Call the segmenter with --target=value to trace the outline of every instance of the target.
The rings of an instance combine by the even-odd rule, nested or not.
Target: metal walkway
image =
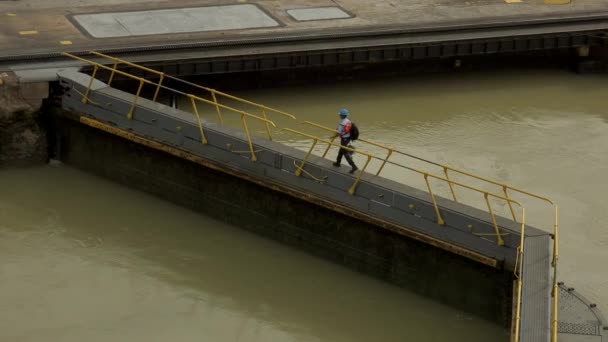
[[[557,341],[558,305],[557,288],[558,234],[557,207],[548,198],[457,169],[420,158],[371,141],[360,140],[356,152],[367,160],[359,173],[351,175],[333,167],[325,157],[331,147],[338,148],[340,143],[319,137],[335,130],[310,122],[296,123],[295,116],[282,111],[180,80],[165,74],[108,56],[92,52],[94,57],[109,61],[110,66],[77,56],[67,55],[93,67],[93,76],[74,71],[59,72],[58,76],[65,91],[62,100],[62,107],[70,112],[81,113],[80,122],[153,148],[167,152],[212,168],[223,165],[223,171],[270,188],[281,188],[284,192],[295,194],[367,222],[490,266],[513,271],[516,279],[516,293],[514,297],[513,328],[515,341]],[[528,200],[538,200],[548,203],[555,216],[552,234],[527,226],[524,203]],[[387,164],[417,175],[427,189],[422,190],[381,177],[381,172]],[[194,115],[156,102],[161,90],[189,98]],[[294,136],[311,144],[306,152],[273,141],[277,131]],[[111,87],[112,80],[118,75],[136,80],[140,84],[133,95]],[[197,88],[206,95],[194,95],[166,87],[163,83],[167,78]],[[390,158],[396,154],[424,163],[433,171],[418,169],[394,161]],[[464,189],[477,195],[476,199],[486,203],[487,211],[467,204],[468,198],[461,195]],[[125,65],[157,78],[156,82],[118,70],[118,65]],[[496,202],[502,202],[512,216],[509,220],[496,214]],[[236,116],[242,130],[230,128],[223,124],[228,115]],[[256,124],[261,127],[265,137],[253,136],[249,127]],[[279,117],[293,123],[292,127],[279,128],[275,122]],[[142,97],[144,85],[154,90],[150,99]],[[496,189],[492,191],[472,185],[481,183]],[[439,184],[444,184],[445,195],[441,194]],[[324,149],[317,149],[317,145],[327,145]],[[374,162],[378,169],[372,171]]]
[[[604,342],[608,341],[608,326],[604,317],[595,304],[590,302],[573,288],[567,286],[563,283],[559,283],[559,320],[558,325],[559,341],[566,342],[576,342],[580,341],[593,342]]]

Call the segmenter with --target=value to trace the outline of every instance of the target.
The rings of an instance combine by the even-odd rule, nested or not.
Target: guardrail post
[[[322,156],[322,158],[325,158],[332,145],[337,137],[338,136],[333,136],[330,141],[330,145],[329,143],[325,151]]]
[[[445,175],[447,180],[448,180],[448,184],[450,188],[451,193],[455,202],[458,202],[456,198],[455,191],[452,183],[450,179],[449,180],[448,169],[445,165],[443,168],[444,172]]]
[[[295,172],[295,175],[299,177],[302,174],[305,163],[307,162],[312,152],[318,141],[319,140],[315,139],[314,138],[313,143],[302,162],[298,168]]]
[[[506,198],[508,199],[507,202],[509,206],[514,222],[517,222],[517,219],[508,193],[508,187],[505,185],[503,185],[503,191],[504,193]]]
[[[160,78],[156,89],[152,100],[154,102],[156,102],[156,100],[161,88],[163,80],[164,80],[164,73],[161,72],[160,74]]]
[[[516,263],[515,267],[518,273],[517,290],[515,317],[514,342],[519,342],[520,336],[521,312],[522,296],[521,298],[522,290],[522,280],[523,262],[525,242],[525,207],[522,207],[522,217],[521,228],[520,245],[517,250],[518,255],[519,265]]]
[[[431,188],[430,183],[428,179],[429,175],[428,173],[424,173],[424,178],[430,195],[432,200],[437,217],[438,222],[436,222],[440,225],[445,225],[445,222],[442,217],[434,195]]]
[[[140,78],[140,83],[137,92],[136,92],[134,100],[130,110],[127,116],[128,119],[132,121],[133,117],[137,102],[144,84],[144,82],[142,78]]]
[[[211,91],[212,98],[215,106],[218,118],[220,125],[223,125],[223,117],[222,117],[220,108],[218,104],[216,96],[215,91]]]
[[[257,159],[252,142],[248,127],[245,119],[245,115],[243,114],[241,114],[241,119],[242,123],[248,142],[249,147],[251,152],[251,159],[252,161],[256,161]]]
[[[83,104],[87,104],[89,101],[89,96],[91,91],[92,85],[95,79],[96,74],[98,70],[98,65],[94,65],[94,70],[92,74],[90,79],[89,84],[85,93],[83,97],[82,102]]]
[[[391,155],[392,155],[393,151],[393,149],[392,148],[388,150],[388,154],[387,155],[376,174],[378,176],[383,169]]]
[[[484,195],[489,211],[491,218],[495,231],[497,238],[497,242],[499,246],[503,246],[504,245],[504,241],[500,233],[497,223],[491,204],[489,200],[489,193],[485,191]]]
[[[199,112],[197,106],[196,101],[194,96],[190,94],[187,95],[190,97],[193,110],[197,119],[201,136],[201,140],[202,144],[207,144],[207,140],[203,130],[202,122],[200,118]]]
[[[553,276],[553,309],[552,330],[552,334],[551,338],[552,342],[557,342],[558,332],[558,297],[559,297],[557,281],[557,267],[559,255],[558,247],[559,245],[558,215],[558,207],[554,205],[555,210],[554,231],[554,249],[553,256],[552,265],[554,269]]]
[[[115,62],[112,69],[108,82],[108,86],[111,86],[111,84],[113,80],[117,67],[119,63],[117,62]]]
[[[272,137],[268,121],[265,122],[265,126],[268,136],[269,140],[273,141],[272,140]],[[265,108],[262,107],[262,111],[263,117],[265,120],[268,120],[267,115]]]
[[[349,192],[350,195],[354,195],[358,184],[359,183],[362,176],[370,162],[372,157],[368,155],[367,158],[367,160],[363,168],[360,170],[358,175],[355,181],[351,187],[348,192]]]

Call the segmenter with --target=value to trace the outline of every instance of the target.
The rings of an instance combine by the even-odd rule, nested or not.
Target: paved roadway
[[[435,27],[456,24],[475,24],[487,22],[511,22],[538,18],[575,16],[583,13],[608,14],[608,0],[573,0],[569,5],[550,5],[541,0],[388,0],[381,1],[351,0],[240,0],[233,1],[179,0],[164,1],[158,0],[14,0],[0,2],[0,57],[113,48],[120,48],[188,42],[199,42],[296,35],[309,35],[322,32],[367,31],[389,27]]]

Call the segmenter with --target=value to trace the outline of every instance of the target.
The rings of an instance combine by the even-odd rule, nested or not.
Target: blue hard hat
[[[349,111],[346,109],[344,108],[340,110],[339,115],[342,116],[347,116],[349,115]]]

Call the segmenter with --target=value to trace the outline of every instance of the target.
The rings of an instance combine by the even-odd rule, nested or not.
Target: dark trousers
[[[356,168],[356,166],[352,159],[352,152],[343,148],[340,148],[337,158],[336,162],[340,165],[343,156],[345,157],[348,163],[352,168]],[[341,146],[347,146],[350,142],[350,138],[341,138]]]

